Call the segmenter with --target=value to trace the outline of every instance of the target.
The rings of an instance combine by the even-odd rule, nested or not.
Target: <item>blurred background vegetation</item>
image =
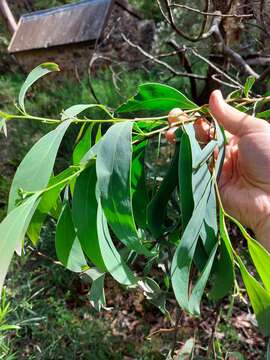
[[[107,279],[107,309],[98,314],[89,304],[90,285],[87,279],[81,278],[65,270],[55,262],[54,237],[55,224],[48,220],[42,231],[41,241],[35,250],[30,243],[26,243],[26,252],[21,258],[15,257],[10,270],[0,310],[0,359],[88,359],[92,360],[115,359],[133,359],[156,360],[164,358],[175,339],[172,331],[158,331],[170,328],[170,321],[165,318],[139,294],[126,292]],[[85,73],[79,76],[61,73],[51,80],[42,80],[28,95],[27,106],[29,113],[40,114],[45,117],[58,117],[62,110],[74,104],[96,102],[93,91],[101,103],[113,108],[135,93],[139,83],[150,81],[164,82],[179,89],[187,95],[194,98],[194,88],[189,78],[176,75],[158,62],[149,62],[134,69],[128,64],[119,64],[113,69],[109,66],[103,67],[91,77],[91,88],[89,82],[89,74]],[[214,344],[215,354],[207,354],[207,347],[217,311],[213,304],[205,302],[202,321],[186,318],[179,334],[178,348],[184,345],[186,340],[194,338],[194,328],[198,352],[205,354],[205,358],[232,359],[263,359],[265,351],[264,341],[257,331],[246,301],[241,297],[227,299],[221,306]],[[5,214],[10,182],[18,164],[34,142],[49,130],[48,126],[27,122],[13,122],[8,128],[8,137],[1,136],[0,169],[0,219]],[[166,59],[167,64],[178,71],[187,71],[186,59],[181,52],[173,47],[170,41],[179,39],[164,18],[156,1],[142,0],[128,1],[143,14],[145,19],[154,20],[156,32],[151,52],[160,60]],[[6,50],[11,37],[0,18],[0,110],[14,113],[14,105],[20,88],[27,73]],[[244,24],[239,19],[231,24],[229,45],[247,55],[267,56],[268,47],[264,36],[257,32],[256,19],[252,18]],[[207,38],[193,48],[219,66],[240,82],[248,76],[231,61],[225,63],[223,57],[214,52],[212,39]],[[25,11],[45,9],[75,1],[48,0],[18,1],[12,0],[11,5],[16,17]],[[197,34],[202,18],[200,14],[179,9],[174,14],[175,18],[185,32]],[[196,86],[197,102],[205,101],[212,87],[222,86],[225,92],[233,91],[222,84],[197,81]],[[207,76],[210,71],[208,63],[191,54],[192,73]],[[73,129],[62,145],[60,164],[65,164],[72,150],[72,142],[78,129]],[[268,81],[256,84],[257,93],[268,91]],[[203,2],[194,0],[190,2],[180,2],[202,10]],[[265,73],[268,68],[259,62],[255,67],[259,74]],[[238,4],[234,11],[241,13],[245,10],[241,5],[243,1],[230,1]],[[192,43],[182,37],[179,43],[183,49]],[[176,50],[175,57],[158,56]],[[115,82],[115,73],[120,67],[121,73]],[[156,335],[148,336],[157,331]]]

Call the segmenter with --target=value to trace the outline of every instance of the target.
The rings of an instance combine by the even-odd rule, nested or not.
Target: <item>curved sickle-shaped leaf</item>
[[[237,256],[237,260],[239,264],[242,277],[254,311],[256,315],[256,318],[258,322],[260,329],[264,336],[270,336],[270,293],[266,291],[254,277],[250,274],[242,261],[240,257]]]
[[[115,280],[117,280],[120,284],[128,286],[134,285],[138,282],[136,278],[131,270],[124,261],[113,244],[108,227],[107,221],[102,208],[100,198],[98,202],[97,221],[98,237],[103,261],[105,265],[107,270]]]
[[[57,256],[60,262],[68,269],[74,272],[82,272],[85,267],[87,267],[87,263],[85,258],[79,241],[76,234],[73,223],[71,210],[67,201],[64,205],[58,221],[56,229],[55,244]]]
[[[224,214],[220,208],[220,234],[221,240],[220,249],[220,257],[217,264],[217,268],[215,276],[215,281],[210,293],[210,297],[214,300],[220,300],[225,296],[232,290],[234,283],[235,279],[233,250],[232,246],[226,226]]]
[[[24,158],[17,169],[10,189],[8,211],[10,212],[16,205],[16,203],[19,199],[18,189],[22,189],[25,191],[33,192],[41,190],[47,186],[52,173],[56,157],[60,144],[67,129],[71,123],[71,120],[67,120],[59,125],[56,129],[50,132],[40,139],[30,150]]]
[[[164,224],[165,219],[167,211],[167,206],[173,191],[174,191],[177,186],[178,180],[178,174],[179,152],[179,144],[176,144],[175,151],[174,155],[169,168],[158,190],[154,196],[149,204],[147,209],[147,213],[148,225],[150,230],[154,237],[159,238],[163,233],[165,229]]]
[[[106,269],[104,262],[103,263],[97,229],[97,209],[96,192],[95,194],[97,180],[96,173],[95,163],[92,163],[89,167],[84,170],[77,179],[74,192],[72,204],[72,214],[74,223],[78,238],[85,253],[88,257],[101,271],[105,271]]]
[[[200,314],[200,305],[201,299],[203,295],[204,290],[210,274],[215,257],[218,245],[217,243],[216,243],[209,257],[206,265],[203,271],[192,290],[191,296],[189,300],[189,312],[193,314]]]
[[[179,91],[167,85],[156,83],[147,83],[139,86],[138,94],[130,99],[116,110],[117,113],[122,113],[133,112],[143,110],[156,110],[160,112],[165,113],[176,107],[183,109],[194,109],[198,106],[189,100],[186,96]]]
[[[20,243],[24,237],[30,221],[33,214],[38,204],[40,193],[36,193],[29,198],[22,204],[10,212],[5,219],[1,222],[0,227],[0,295],[1,297],[2,286],[11,260],[16,247]]]
[[[150,252],[143,246],[139,239],[134,219],[133,212],[131,194],[131,172],[132,150],[131,140],[132,138],[132,122],[123,122],[111,126],[100,142],[97,152],[96,171],[97,171],[98,187],[100,194],[102,206],[107,219],[113,231],[120,241],[130,249],[135,251],[139,254],[150,256]]]
[[[25,113],[25,106],[24,104],[25,96],[29,88],[39,79],[45,75],[52,72],[59,71],[60,71],[59,67],[57,64],[53,63],[43,63],[32,70],[27,77],[22,87],[21,88],[18,101],[20,106],[24,113]]]
[[[183,235],[174,255],[171,268],[171,276],[174,293],[179,304],[184,310],[189,311],[189,283],[190,271],[192,262],[203,222],[206,207],[210,189],[211,189],[211,183],[209,183],[205,190],[201,200],[198,205],[194,210],[191,218],[185,229]]]

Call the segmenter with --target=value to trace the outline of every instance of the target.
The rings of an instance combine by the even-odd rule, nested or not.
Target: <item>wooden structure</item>
[[[0,10],[5,17],[10,29],[13,34],[8,50],[12,54],[14,54],[19,62],[28,70],[33,67],[42,62],[49,61],[54,61],[58,63],[62,69],[74,69],[75,65],[81,69],[83,62],[87,67],[92,56],[95,45],[103,41],[108,35],[115,23],[123,20],[133,27],[131,35],[134,36],[134,25],[138,30],[138,22],[142,21],[142,17],[136,9],[129,5],[127,0],[85,0],[69,5],[65,5],[42,11],[37,11],[21,16],[17,25],[7,4],[6,0],[0,0]],[[108,48],[103,50],[107,53]]]

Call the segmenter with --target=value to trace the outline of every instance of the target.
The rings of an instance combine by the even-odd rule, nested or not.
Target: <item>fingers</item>
[[[232,134],[240,137],[246,135],[250,133],[266,131],[270,132],[270,128],[269,124],[265,121],[260,119],[257,119],[238,110],[234,108],[225,102],[221,93],[220,90],[214,90],[211,95],[209,101],[210,109],[212,114],[221,125],[228,131]]]

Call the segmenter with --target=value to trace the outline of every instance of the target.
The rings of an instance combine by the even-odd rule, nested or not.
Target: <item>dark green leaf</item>
[[[73,164],[78,165],[76,164],[80,164],[81,160],[90,149],[91,147],[91,137],[93,126],[93,124],[91,124],[87,129],[84,135],[80,141],[78,143],[75,148],[73,152],[72,159],[73,157]]]
[[[177,186],[178,180],[178,173],[179,151],[179,144],[176,144],[175,151],[174,155],[169,168],[158,190],[154,196],[149,204],[147,209],[147,213],[148,225],[150,230],[154,237],[159,238],[163,233],[166,229],[164,226],[164,222],[166,217],[168,200],[169,201],[173,192]]]
[[[131,140],[132,138],[132,122],[122,122],[112,126],[103,137],[98,148],[96,166],[98,186],[100,193],[102,206],[109,224],[115,234],[121,242],[130,249],[147,256],[151,254],[140,241],[137,231],[133,214],[131,191],[131,172],[132,150]]]
[[[85,258],[79,241],[76,234],[73,224],[71,210],[67,201],[64,205],[56,227],[56,234],[55,243],[57,256],[60,262],[68,269],[74,272],[81,272],[86,266],[87,268],[87,263]]]
[[[100,244],[98,237],[97,226],[97,215],[96,186],[97,179],[95,165],[93,162],[89,167],[85,169],[77,179],[74,192],[72,206],[72,212],[74,224],[81,245],[88,258],[102,271],[107,270],[102,259]]]
[[[183,109],[193,109],[198,106],[192,102],[183,94],[179,91],[169,86],[163,84],[155,83],[147,83],[139,86],[139,90],[138,94],[134,97],[130,99],[124,104],[119,107],[115,112],[120,113],[133,112],[141,110],[157,110],[162,113],[166,113],[176,107]]]
[[[232,247],[229,236],[226,226],[224,215],[222,210],[220,210],[220,235],[221,239],[220,248],[220,257],[218,261],[216,274],[215,275],[215,280],[214,285],[211,291],[210,296],[213,300],[220,300],[225,296],[232,290],[234,283],[235,279],[234,264],[234,260]]]
[[[146,210],[149,200],[146,184],[145,163],[145,149],[148,141],[141,141],[138,145],[134,146],[133,151],[132,166],[131,177],[132,199],[133,209],[135,221],[140,228],[145,229],[146,227]]]

